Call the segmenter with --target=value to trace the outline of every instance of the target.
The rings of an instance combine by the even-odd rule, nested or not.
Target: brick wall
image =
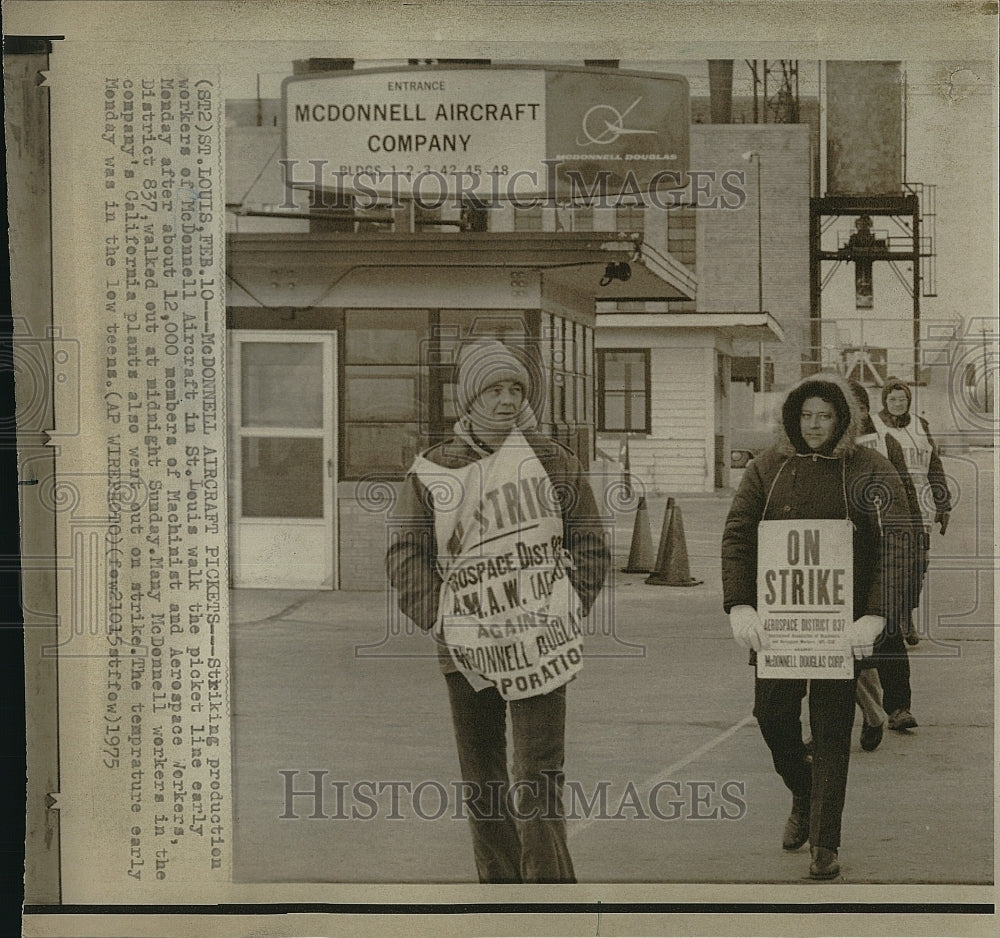
[[[384,560],[388,544],[388,502],[382,503],[379,493],[386,493],[386,488],[369,489],[369,498],[359,499],[354,483],[342,483],[338,503],[340,588],[344,590],[383,590],[387,588]],[[384,483],[397,492],[399,483]],[[343,492],[349,488],[349,495]]]

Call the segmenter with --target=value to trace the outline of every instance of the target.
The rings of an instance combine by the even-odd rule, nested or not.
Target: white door
[[[230,560],[234,588],[336,589],[336,387],[336,333],[330,332],[232,330],[229,334],[230,452]]]

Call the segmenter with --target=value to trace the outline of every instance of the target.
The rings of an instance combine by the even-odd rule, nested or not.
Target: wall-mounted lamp
[[[631,276],[631,269],[628,262],[621,262],[619,263],[611,262],[606,265],[604,276],[598,284],[603,287],[608,285],[614,280],[628,281]]]

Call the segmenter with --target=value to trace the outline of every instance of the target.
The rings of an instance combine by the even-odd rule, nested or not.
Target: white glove
[[[855,659],[870,657],[873,653],[873,645],[875,640],[884,629],[886,621],[884,617],[873,615],[866,615],[853,622],[848,631],[848,636]]]
[[[762,646],[762,628],[760,619],[755,608],[748,605],[732,606],[729,615],[730,623],[735,641],[743,648],[759,651]]]

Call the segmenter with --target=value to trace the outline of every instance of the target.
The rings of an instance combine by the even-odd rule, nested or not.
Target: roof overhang
[[[601,253],[593,270],[577,269],[558,272],[553,278],[577,290],[587,290],[598,302],[623,300],[634,301],[694,300],[698,283],[695,276],[688,268],[671,256],[660,252],[637,236],[632,239],[610,234],[607,239],[601,242]],[[606,265],[611,262],[619,263],[624,261],[629,264],[630,276],[626,281],[617,280],[601,285]]]
[[[320,265],[334,276],[365,268],[519,268],[537,270],[574,289],[587,292],[596,299],[693,299],[696,281],[692,273],[679,262],[646,246],[639,237],[623,238],[612,232],[560,232],[362,233],[318,232],[251,233],[231,232],[226,236],[230,261],[237,264],[256,262],[300,266]],[[599,285],[608,263],[628,263],[632,274],[627,281],[613,281],[604,288]]]
[[[598,306],[596,320],[596,328],[644,328],[703,330],[710,330],[734,340],[776,343],[785,341],[784,333],[778,321],[768,312],[640,312],[602,309]]]

